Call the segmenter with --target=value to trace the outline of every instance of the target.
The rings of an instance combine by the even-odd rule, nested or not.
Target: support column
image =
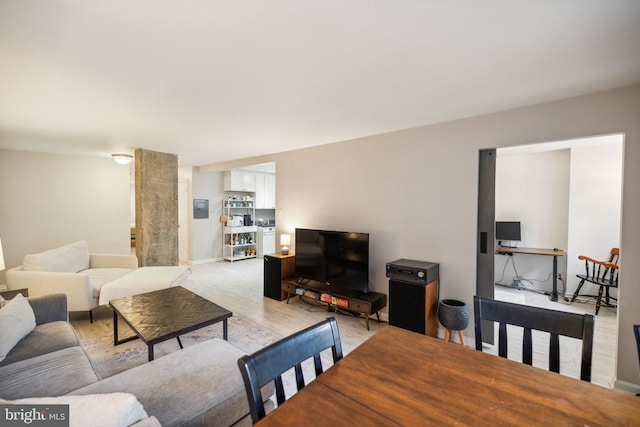
[[[139,149],[135,153],[135,194],[136,216],[136,254],[140,266],[170,266],[179,264],[178,240],[178,155]]]

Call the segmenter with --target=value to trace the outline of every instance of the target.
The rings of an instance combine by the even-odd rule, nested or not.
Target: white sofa
[[[80,241],[36,254],[27,254],[23,260],[23,265],[10,269],[6,273],[6,279],[8,290],[27,288],[30,296],[39,296],[54,293],[66,293],[69,311],[89,311],[92,321],[92,311],[98,304],[101,289],[106,284],[124,276],[138,267],[137,257],[130,255],[102,254],[89,254],[87,241]]]

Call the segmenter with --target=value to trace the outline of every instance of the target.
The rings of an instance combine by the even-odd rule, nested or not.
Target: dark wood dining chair
[[[596,306],[595,313],[597,316],[601,306],[610,307],[617,307],[611,301],[616,299],[610,295],[610,288],[618,288],[618,270],[619,272],[618,261],[620,253],[620,248],[612,248],[607,261],[597,260],[581,254],[578,259],[585,262],[585,273],[576,275],[580,280],[570,302],[574,302],[578,296],[584,296],[591,297],[596,299]],[[591,283],[599,287],[597,295],[589,294],[580,294],[581,289],[585,283]],[[604,295],[604,303],[603,300],[603,293]]]
[[[560,373],[560,353],[559,336],[566,336],[582,340],[580,380],[591,382],[591,372],[594,326],[594,316],[589,314],[584,315],[487,299],[474,296],[474,312],[476,349],[482,352],[482,321],[491,321],[499,323],[498,341],[499,345],[499,356],[507,358],[507,325],[523,327],[522,347],[522,362],[531,366],[533,349],[532,338],[532,330],[549,332],[549,371]]]
[[[281,375],[293,368],[295,369],[296,387],[299,392],[305,385],[301,363],[313,357],[316,377],[324,372],[321,360],[320,353],[325,350],[331,348],[334,364],[343,357],[341,342],[337,322],[333,316],[323,321],[278,341],[250,355],[245,355],[237,361],[242,374],[248,399],[252,421],[255,423],[266,415],[261,390],[265,385],[273,381],[275,385],[277,404],[282,404],[286,399]]]

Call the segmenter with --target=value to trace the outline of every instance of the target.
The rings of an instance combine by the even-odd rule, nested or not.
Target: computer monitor
[[[508,241],[517,242],[521,241],[521,225],[519,221],[497,221],[495,228],[495,238],[501,245],[501,241]]]

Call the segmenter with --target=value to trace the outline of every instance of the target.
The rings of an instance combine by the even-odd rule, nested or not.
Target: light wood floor
[[[241,315],[280,335],[285,336],[325,319],[329,316],[335,316],[338,322],[344,353],[349,352],[387,324],[378,323],[374,315],[370,320],[370,331],[366,329],[364,317],[358,318],[347,315],[327,312],[326,306],[312,305],[301,300],[297,297],[292,297],[290,304],[263,297],[263,261],[259,259],[248,259],[231,263],[226,261],[191,266],[192,273],[185,287],[202,296],[231,311],[236,315]],[[107,307],[98,307],[94,312],[94,322],[89,324],[87,313],[72,313],[70,320],[82,338],[89,338],[93,336],[112,334],[111,322],[103,320],[112,320],[112,311]]]
[[[236,315],[244,316],[282,336],[286,336],[305,327],[320,321],[331,315],[337,318],[344,352],[348,353],[382,328],[387,323],[378,323],[374,316],[370,320],[370,332],[365,328],[365,319],[337,313],[328,313],[324,306],[312,305],[293,297],[290,304],[263,297],[263,261],[258,258],[233,262],[217,262],[191,266],[192,274],[186,287],[198,294],[230,310]],[[610,311],[601,312],[596,321],[596,332],[594,349],[592,382],[609,387],[612,383],[616,338],[616,315]],[[529,292],[496,287],[496,299],[522,303],[572,311],[593,313],[593,305],[551,303],[547,297]],[[100,319],[111,318],[111,311],[104,307],[94,311],[95,322],[90,324],[85,315],[74,315],[71,320],[82,338],[98,334],[103,335],[112,333],[109,322],[101,322]],[[572,351],[579,359],[579,350],[570,344],[567,351],[562,343],[561,354]],[[545,349],[537,350],[538,356],[544,357]],[[467,338],[466,345],[472,347],[475,343]],[[474,334],[467,329],[468,337]],[[444,332],[440,330],[438,335],[443,336]]]

